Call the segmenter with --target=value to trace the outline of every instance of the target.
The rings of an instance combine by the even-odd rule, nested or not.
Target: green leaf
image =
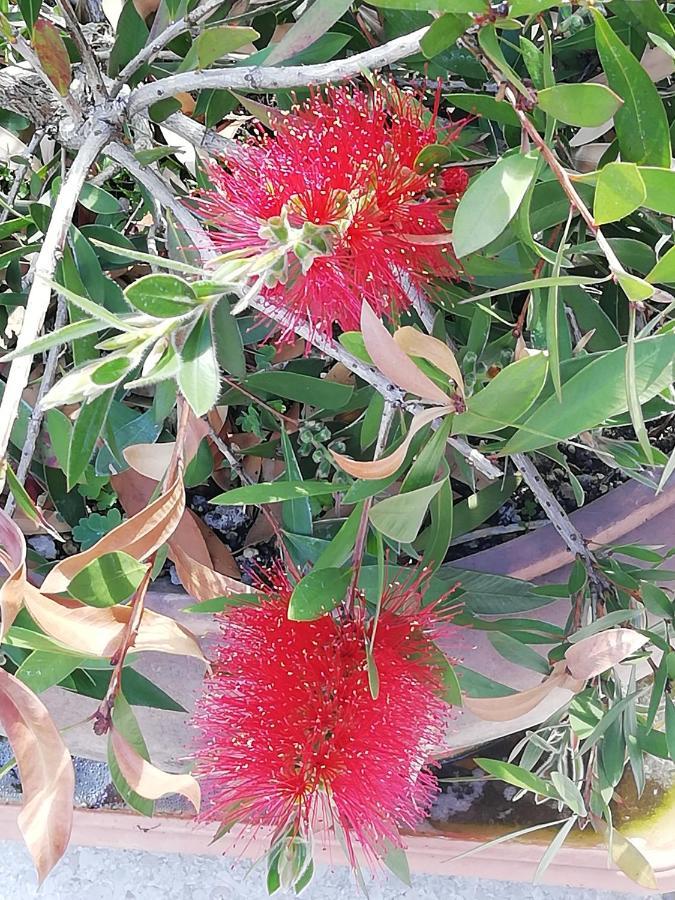
[[[558,771],[551,771],[551,780],[560,797],[575,814],[582,817],[586,817],[586,809],[580,789],[567,775]]]
[[[312,535],[313,529],[311,505],[307,496],[285,501],[282,507],[282,521],[285,528],[293,534],[304,535]],[[288,481],[302,481],[302,474],[289,437],[285,429],[281,430],[281,443]]]
[[[632,304],[629,310],[629,329],[626,349],[625,372],[625,380],[627,404],[633,426],[636,436],[649,464],[654,464],[653,453],[645,423],[639,396],[636,373],[635,347],[636,341],[636,308]]]
[[[71,68],[67,48],[58,28],[48,20],[39,17],[34,26],[32,34],[32,45],[44,72],[61,96],[65,97],[69,92],[71,80]]]
[[[654,288],[646,281],[638,277],[624,271],[613,271],[617,281],[628,299],[633,303],[637,303],[649,299],[654,293]]]
[[[440,465],[445,456],[446,447],[452,421],[450,416],[444,418],[437,430],[433,432],[418,454],[403,482],[400,493],[406,493],[428,485],[435,479]]]
[[[544,873],[552,862],[555,856],[565,842],[577,820],[577,816],[573,816],[566,820],[562,825],[554,837],[539,861],[537,868],[533,877],[533,883],[539,883]],[[554,775],[560,773],[552,773],[552,781]]]
[[[428,530],[430,537],[426,542],[423,549],[423,561],[430,571],[435,571],[443,562],[447,553],[452,537],[454,518],[454,508],[452,490],[449,477],[442,482],[442,487],[432,500],[429,507],[431,519],[431,523]]]
[[[420,48],[425,58],[430,59],[450,47],[454,46],[458,38],[463,35],[472,22],[471,18],[467,15],[448,12],[435,20],[420,41]]]
[[[561,379],[560,372],[561,348],[564,344],[562,339],[563,333],[567,336],[567,332],[562,332],[560,319],[563,318],[563,329],[565,324],[564,310],[560,309],[559,302],[559,285],[553,285],[547,293],[545,329],[546,333],[546,344],[549,354],[551,375],[558,399],[561,400]],[[566,244],[572,220],[572,210],[570,210],[562,237],[560,241],[551,275],[555,278],[559,277]]]
[[[477,757],[474,762],[487,773],[518,788],[527,790],[551,799],[558,800],[559,796],[553,785],[531,772],[515,764],[491,759]]]
[[[108,607],[128,600],[140,585],[148,569],[148,565],[140,562],[125,552],[113,551],[97,557],[77,573],[70,582],[67,592],[74,598],[88,605],[96,607]]]
[[[411,877],[409,865],[406,853],[403,849],[395,846],[386,840],[386,852],[382,860],[384,864],[402,883],[410,887],[411,885]]]
[[[659,260],[653,268],[645,277],[647,281],[653,284],[661,283],[664,284],[675,284],[675,246],[669,249]]]
[[[234,594],[226,596],[217,597],[184,607],[183,612],[199,614],[212,614],[222,612],[229,608],[238,608],[244,606],[249,606],[254,607],[260,605],[260,599],[258,595],[254,594]]]
[[[502,49],[497,30],[494,25],[483,25],[478,32],[478,42],[481,49],[486,55],[497,67],[506,78],[524,97],[529,98],[531,93],[520,79],[518,75],[508,62]]]
[[[220,390],[220,375],[214,350],[208,313],[204,313],[195,322],[181,350],[181,363],[177,379],[179,388],[197,416],[205,415],[217,402]]]
[[[335,608],[344,600],[351,581],[352,574],[350,569],[344,570],[336,568],[324,568],[319,570],[313,570],[303,577],[294,588],[289,604],[288,613],[288,618],[294,621],[308,621],[316,619]]]
[[[475,13],[485,12],[484,0],[369,0],[369,4],[373,6],[390,9],[426,11],[431,10],[445,12],[464,13],[477,12]]]
[[[512,106],[506,101],[500,101],[493,97],[485,94],[451,93],[445,98],[449,104],[477,116],[483,117],[500,124],[515,127],[520,127],[520,121]]]
[[[417,490],[384,499],[372,507],[369,515],[372,525],[385,536],[402,543],[410,543],[415,539],[421,527],[430,502],[441,488],[444,482],[440,481]]]
[[[74,424],[68,450],[66,474],[68,491],[74,486],[83,474],[91,458],[105,422],[113,399],[114,389],[111,388],[81,407]]]
[[[562,390],[562,402],[553,394],[535,403],[534,407],[519,424],[519,430],[505,445],[504,452],[508,454],[532,450],[565,440],[576,434],[596,427],[609,418],[627,411],[624,373],[627,348],[623,346],[612,350],[566,361],[561,364]],[[675,333],[635,340],[635,386],[642,404],[671,384],[673,379],[673,355],[675,351]]]
[[[358,503],[333,538],[321,553],[314,563],[314,570],[342,566],[350,556],[354,546],[361,519],[363,507],[363,503]]]
[[[452,420],[453,434],[482,435],[515,425],[532,405],[543,389],[548,371],[548,358],[543,352],[522,358],[508,365],[481,390],[477,392],[468,399],[466,412],[454,416]]]
[[[252,43],[261,36],[254,28],[230,25],[216,25],[200,31],[175,72],[184,72],[193,69],[206,69],[223,56],[232,52],[247,44]]]
[[[37,694],[59,683],[82,664],[84,658],[64,653],[35,650],[29,654],[16,671],[15,676]]]
[[[645,38],[652,33],[672,43],[675,38],[675,32],[669,19],[659,6],[656,0],[612,0],[611,12],[626,22]],[[665,45],[670,47],[670,43]]]
[[[68,343],[79,338],[102,331],[109,326],[99,321],[88,318],[73,322],[47,334],[32,343],[3,356],[0,361],[7,362],[19,357],[27,355],[36,355],[55,346]]]
[[[34,25],[38,17],[42,4],[42,0],[18,0],[18,7],[29,32],[32,31]]]
[[[281,480],[276,482],[254,484],[236,488],[218,495],[211,500],[212,503],[227,505],[259,505],[315,496],[325,496],[338,491],[346,490],[347,485],[333,485],[327,482],[306,480],[302,481]]]
[[[159,273],[154,273],[142,277],[132,282],[124,291],[124,295],[128,302],[143,313],[159,318],[171,318],[184,315],[193,311],[197,303],[197,299],[194,291],[188,282],[174,275]]]
[[[145,22],[136,9],[133,0],[125,0],[122,10],[117,23],[115,41],[111,51],[108,66],[108,74],[115,79],[121,70],[145,45],[149,36],[149,32]],[[138,73],[142,76],[143,70]]]
[[[217,361],[224,370],[237,378],[243,379],[246,374],[246,365],[241,334],[238,322],[232,315],[230,311],[230,303],[226,297],[222,297],[214,306],[211,312],[211,321],[212,333],[214,338]]]
[[[505,478],[490,484],[455,505],[454,516],[453,539],[471,531],[487,519],[503,505],[513,493],[518,485],[519,479],[514,476],[506,476]]]
[[[349,8],[352,0],[316,0],[313,4],[304,10],[298,19],[292,26],[274,46],[264,62],[268,66],[277,65],[281,62],[289,59],[313,44],[329,30],[343,15]]]
[[[626,162],[612,162],[603,167],[599,174],[596,187],[593,211],[595,222],[600,225],[621,219],[629,215],[642,205],[646,197],[646,188],[639,169],[634,163]]]
[[[599,84],[587,83],[585,84],[560,84],[540,90],[537,95],[538,106],[548,114],[566,124],[581,127],[595,127],[603,124],[613,117],[622,104],[622,100],[609,87]]]
[[[637,164],[670,167],[671,151],[668,121],[663,104],[653,83],[644,68],[616,34],[598,10],[591,9],[595,25],[596,43],[599,56],[611,89],[623,99],[624,103],[615,115],[615,127],[623,160]]]
[[[514,154],[500,158],[497,163],[472,180],[467,190],[461,199],[456,212],[453,227],[453,245],[457,257],[463,257],[489,244],[501,234],[515,215],[537,171],[538,154],[532,153],[526,155]],[[491,215],[485,215],[488,208]]]
[[[373,650],[367,639],[365,645],[365,650],[367,671],[370,694],[373,700],[377,700],[379,695],[380,685],[379,674],[374,656]]]
[[[434,577],[434,584],[440,584],[439,592],[458,582],[461,589],[461,599],[465,609],[475,615],[504,615],[529,611],[555,602],[556,596],[550,597],[535,593],[533,585],[529,582],[505,576],[481,573],[443,564]]]
[[[498,632],[490,632],[488,636],[489,641],[497,652],[506,659],[518,665],[547,676],[550,670],[548,662],[538,653],[529,646],[511,635]]]
[[[453,706],[460,707],[463,705],[462,696],[462,688],[456,672],[445,654],[440,648],[436,648],[436,652],[433,653],[433,664],[440,669],[443,682],[443,698],[445,702]]]
[[[115,727],[132,747],[145,759],[149,761],[149,754],[141,731],[135,716],[125,697],[120,693],[116,698],[113,713],[113,722]],[[121,772],[109,739],[107,758],[112,782],[119,794],[130,807],[142,815],[152,816],[154,811],[154,802],[142,797],[131,789]]]
[[[665,722],[666,738],[668,751],[671,761],[675,761],[675,705],[670,697],[667,693],[665,696]]]
[[[245,384],[247,388],[265,392],[277,397],[281,397],[325,409],[340,409],[347,405],[353,394],[353,389],[348,386],[295,372],[276,370],[275,371],[255,373],[247,378]]]

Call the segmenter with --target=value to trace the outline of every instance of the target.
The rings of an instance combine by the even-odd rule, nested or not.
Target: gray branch
[[[160,100],[185,92],[209,89],[229,89],[255,92],[280,89],[287,89],[348,79],[359,75],[364,68],[379,69],[418,52],[420,48],[420,39],[428,32],[426,27],[351,57],[317,65],[278,67],[266,67],[246,66],[177,74],[137,87],[130,96],[128,110],[130,115],[136,114]]]

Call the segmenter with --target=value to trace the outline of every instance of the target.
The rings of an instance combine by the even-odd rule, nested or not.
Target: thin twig
[[[377,69],[384,67],[419,51],[420,42],[429,28],[425,27],[382,45],[344,59],[340,59],[317,65],[277,67],[245,66],[176,74],[154,82],[141,85],[132,92],[128,106],[129,114],[134,115],[158,101],[183,92],[211,89],[225,89],[247,91],[261,91],[294,88],[348,79],[359,75],[364,68]]]
[[[167,27],[156,37],[152,40],[121,70],[114,83],[111,90],[111,96],[115,98],[138,70],[148,63],[173,40],[218,10],[222,5],[222,0],[204,0],[188,14]]]
[[[82,187],[86,180],[90,167],[108,141],[112,127],[106,123],[97,123],[88,134],[76,156],[62,185],[54,206],[52,217],[36,262],[34,279],[27,300],[23,324],[16,348],[21,349],[36,340],[43,325],[49,305],[52,290],[51,283]],[[19,408],[23,392],[29,380],[32,363],[32,354],[27,354],[12,361],[0,405],[0,460],[5,457],[10,438],[10,434]]]
[[[55,345],[48,351],[45,365],[37,397],[27,426],[24,444],[16,473],[16,477],[20,484],[24,484],[30,468],[41,427],[44,414],[42,402],[52,385],[56,374],[58,362],[61,351],[61,345]],[[53,325],[53,331],[59,330],[67,321],[67,309],[63,298],[59,296],[59,301]],[[6,500],[5,511],[10,517],[15,507],[15,498],[11,492]]]
[[[85,72],[96,99],[101,100],[107,99],[108,95],[98,62],[82,30],[80,22],[71,5],[70,0],[60,0],[60,4],[66,23],[67,29],[80,55]]]
[[[353,609],[365,550],[369,527],[369,514],[375,497],[371,495],[364,500],[352,557],[353,565],[353,572],[349,588],[346,595],[345,604],[345,610],[348,616]],[[381,455],[386,445],[392,423],[397,410],[395,405],[385,402],[379,428],[373,460],[377,460]]]

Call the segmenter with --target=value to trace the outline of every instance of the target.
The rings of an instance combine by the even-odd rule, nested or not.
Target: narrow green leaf
[[[634,430],[637,438],[649,463],[653,465],[653,453],[645,423],[639,396],[636,375],[635,348],[636,334],[636,311],[635,306],[631,305],[629,311],[629,329],[626,354],[625,377],[627,404]]]
[[[195,322],[181,350],[181,363],[177,379],[179,388],[197,416],[205,415],[217,402],[220,390],[220,375],[214,350],[208,313],[204,313]]]
[[[380,685],[379,674],[373,650],[369,641],[365,640],[365,649],[367,669],[369,688],[372,699],[376,701],[379,695]]]
[[[333,485],[328,482],[316,481],[299,481],[284,480],[270,483],[259,483],[236,488],[218,495],[212,499],[212,503],[227,505],[259,505],[315,496],[326,496],[346,489],[347,485]]]
[[[347,560],[351,554],[355,541],[362,515],[363,503],[358,503],[330,542],[320,555],[314,564],[314,570],[342,566]]]
[[[299,535],[312,535],[313,529],[311,506],[307,494],[303,497],[295,495],[297,499],[285,501],[282,506],[282,521],[286,530]],[[281,430],[281,442],[288,481],[302,481],[302,474],[289,437],[285,429]]]
[[[73,428],[68,451],[66,475],[68,490],[72,489],[84,472],[91,458],[105,422],[111,405],[114,393],[114,389],[109,389],[81,407]]]
[[[211,324],[215,345],[217,361],[224,370],[237,378],[243,379],[246,374],[246,364],[241,334],[238,322],[231,314],[229,300],[225,297],[221,297],[211,310]]]
[[[502,506],[514,492],[519,483],[519,479],[514,476],[507,476],[499,481],[486,486],[455,505],[454,516],[453,539],[471,531],[487,519]]]
[[[113,713],[113,721],[114,725],[130,745],[145,759],[149,761],[149,755],[146,744],[136,718],[124,695],[120,693],[116,698]],[[154,811],[154,802],[142,797],[131,789],[121,772],[109,739],[108,744],[107,760],[112,782],[119,794],[130,807],[142,815],[152,816]]]
[[[272,50],[265,60],[265,65],[270,66],[275,65],[294,56],[310,46],[329,30],[343,15],[349,8],[352,0],[316,0],[313,4],[304,10],[298,19],[284,35],[280,41],[273,46]]]
[[[494,25],[484,25],[478,32],[478,41],[481,49],[492,62],[497,66],[500,71],[512,85],[514,85],[523,96],[529,97],[531,93],[508,62],[502,49],[499,39],[498,32]]]
[[[641,64],[616,34],[598,9],[590,9],[595,25],[596,43],[599,56],[611,89],[623,99],[624,103],[614,116],[615,126],[623,160],[641,165],[670,167],[671,151],[668,121],[663,104],[653,83]]]
[[[452,93],[445,98],[449,104],[477,116],[486,118],[497,123],[514,127],[519,127],[520,121],[512,106],[506,101],[500,101],[488,94]]]
[[[551,780],[555,788],[562,799],[575,814],[581,817],[586,817],[586,807],[579,787],[566,775],[558,771],[551,771]]]
[[[531,772],[515,764],[491,759],[476,757],[475,764],[489,774],[507,783],[551,799],[558,800],[559,796],[553,785]]]
[[[446,478],[443,482],[441,488],[431,501],[430,506],[431,523],[429,527],[430,540],[425,543],[423,550],[424,565],[432,572],[439,568],[444,561],[452,538],[454,517],[454,504],[450,479]]]
[[[577,816],[572,816],[561,826],[542,856],[533,877],[533,883],[538,883],[569,835],[577,820]]]
[[[251,43],[259,38],[260,34],[253,28],[233,25],[214,25],[200,31],[178,67],[176,72],[184,72],[193,69],[206,69],[223,56],[232,52],[247,44]]]

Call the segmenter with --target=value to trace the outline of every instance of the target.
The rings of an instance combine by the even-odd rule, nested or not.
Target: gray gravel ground
[[[267,900],[261,869],[252,870],[249,863],[218,858],[154,854],[136,851],[107,850],[73,847],[37,894],[31,860],[24,847],[17,842],[0,842],[0,898],[10,900],[169,900]],[[413,888],[407,888],[397,881],[379,878],[369,886],[368,900],[573,900],[625,900],[634,895],[468,879],[413,875]],[[364,900],[364,895],[356,890],[346,869],[322,870],[302,896],[306,900]]]

